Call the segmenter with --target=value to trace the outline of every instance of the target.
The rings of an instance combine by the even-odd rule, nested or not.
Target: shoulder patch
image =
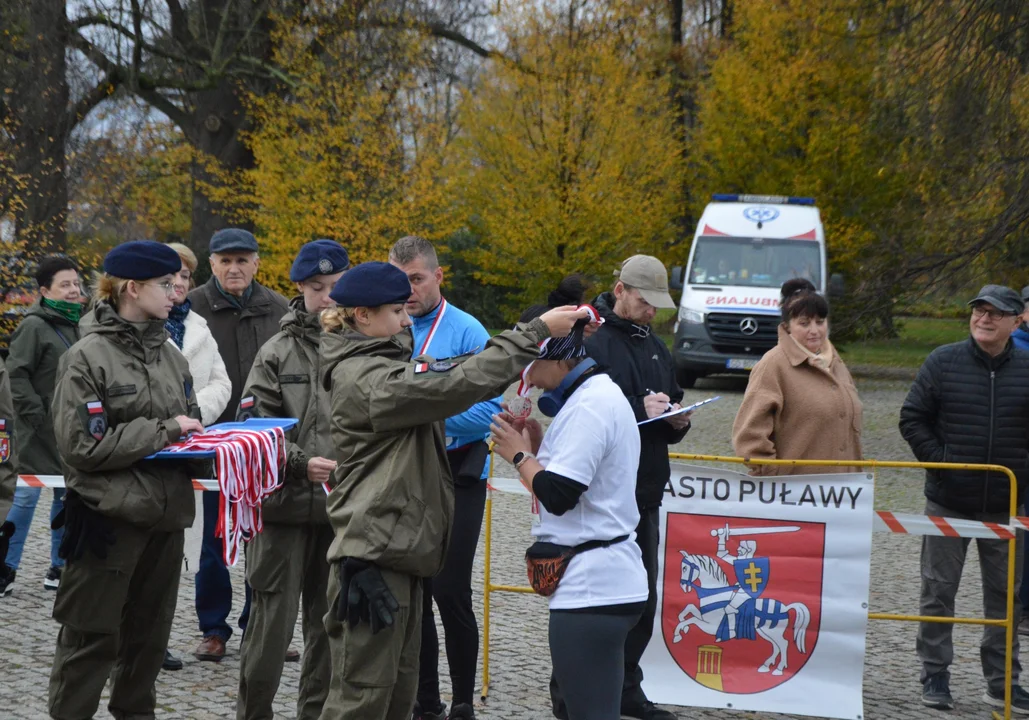
[[[236,421],[243,422],[257,416],[256,411],[256,402],[254,396],[249,396],[241,399],[236,417]]]
[[[11,445],[11,435],[7,428],[7,419],[0,418],[0,464],[6,463],[10,460],[12,448]]]
[[[429,364],[427,369],[433,372],[447,372],[455,367],[460,363],[448,361],[436,361]]]
[[[85,424],[88,434],[98,441],[102,440],[108,428],[108,424],[104,407],[100,401],[91,401],[84,404],[84,412]]]

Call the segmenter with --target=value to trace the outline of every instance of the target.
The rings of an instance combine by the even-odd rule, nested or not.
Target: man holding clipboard
[[[638,423],[678,409],[684,393],[676,381],[672,356],[663,341],[651,332],[650,325],[658,308],[676,308],[668,292],[667,271],[659,260],[651,256],[637,255],[627,259],[616,273],[617,279],[612,292],[603,293],[592,302],[604,321],[597,332],[585,342],[588,355],[604,368],[626,397],[633,409]],[[674,720],[675,715],[657,707],[647,699],[641,687],[643,677],[639,662],[651,637],[656,610],[659,528],[659,508],[670,473],[668,447],[682,440],[689,429],[691,413],[686,412],[639,425],[641,449],[636,485],[636,497],[640,515],[636,536],[648,577],[649,595],[646,607],[637,625],[630,631],[625,648],[625,671],[621,709],[621,715],[644,720]],[[567,717],[559,689],[552,679],[551,691],[556,717]]]

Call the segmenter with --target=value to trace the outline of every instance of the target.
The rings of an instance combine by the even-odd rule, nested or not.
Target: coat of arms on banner
[[[667,512],[661,623],[667,649],[681,669],[698,683],[718,692],[741,694],[763,692],[789,681],[808,661],[818,639],[821,616],[825,530],[824,523],[774,520]]]

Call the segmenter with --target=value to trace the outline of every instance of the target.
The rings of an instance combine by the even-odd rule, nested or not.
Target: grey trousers
[[[921,614],[927,616],[954,617],[955,601],[970,539],[932,536],[923,536],[921,553]],[[1006,615],[1008,541],[977,539],[982,584],[984,618],[1001,619]],[[939,623],[920,623],[915,648],[923,666],[921,676],[922,683],[932,675],[944,672],[949,679],[949,667],[953,660],[952,625]],[[1002,692],[1004,688],[1005,627],[986,626],[983,632],[980,649],[983,673],[990,691]],[[962,514],[927,500],[925,511],[928,515],[1007,523],[1007,513],[984,513]],[[1012,683],[1017,683],[1021,668],[1019,660],[1019,639],[1016,631],[1013,641]],[[1015,589],[1019,587],[1022,568],[1022,539],[1017,544]],[[1021,616],[1020,602],[1014,602],[1015,624]]]

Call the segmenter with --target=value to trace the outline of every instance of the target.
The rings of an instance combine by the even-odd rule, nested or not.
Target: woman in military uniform
[[[0,598],[10,593],[13,586],[6,580],[12,572],[5,563],[10,540],[15,530],[13,523],[8,522],[7,518],[12,506],[16,485],[17,477],[12,436],[14,410],[9,378],[4,362],[0,358]]]
[[[331,434],[338,465],[327,507],[335,537],[330,548],[329,611],[325,619],[332,653],[332,682],[322,719],[357,718],[364,720],[409,720],[414,705],[418,679],[422,579],[440,571],[449,540],[453,508],[453,484],[446,456],[444,420],[485,399],[498,396],[539,353],[538,344],[550,336],[565,336],[587,311],[568,307],[552,310],[528,324],[494,337],[479,354],[439,361],[411,357],[413,344],[405,303],[412,292],[406,274],[391,265],[376,262],[360,264],[343,276],[330,295],[339,306],[322,314],[322,375],[324,386],[331,389]]]
[[[237,719],[256,720],[273,717],[273,704],[302,600],[304,648],[297,709],[297,720],[318,720],[328,692],[332,666],[323,622],[327,609],[328,564],[325,557],[333,537],[325,508],[327,495],[321,484],[328,482],[335,467],[329,429],[329,391],[318,386],[320,325],[319,313],[335,304],[328,295],[349,264],[347,250],[332,240],[317,240],[301,247],[289,275],[301,294],[291,299],[289,311],[280,322],[281,331],[262,346],[246,381],[238,417],[293,417],[300,421],[287,435],[287,464],[283,487],[262,502],[263,529],[246,546],[246,572],[252,591],[251,613],[241,652]]]
[[[203,431],[185,357],[168,342],[164,323],[173,304],[173,276],[182,265],[175,251],[155,241],[134,241],[113,248],[104,259],[104,274],[98,279],[93,317],[80,340],[63,356],[52,406],[58,450],[66,468],[65,533],[59,553],[67,562],[52,614],[61,625],[49,684],[49,712],[54,719],[78,720],[95,716],[107,678],[112,682],[108,708],[115,718],[154,717],[155,683],[163,661],[175,608],[183,551],[183,530],[193,522],[194,505],[189,462],[144,459],[188,433]]]

